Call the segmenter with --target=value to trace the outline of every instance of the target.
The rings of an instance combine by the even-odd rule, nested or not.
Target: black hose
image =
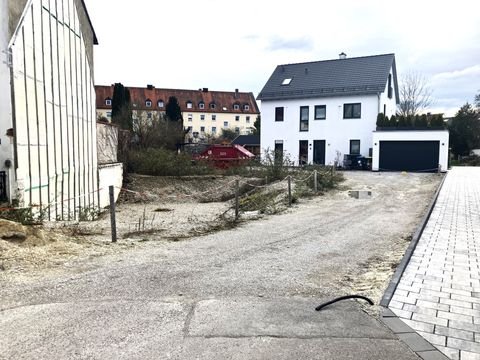
[[[373,301],[366,297],[361,295],[345,295],[347,296],[342,296],[334,299],[325,303],[321,304],[314,309],[317,311],[319,311],[325,307],[336,302],[347,299],[353,299],[357,298],[358,299],[362,299],[366,301],[371,305],[374,305]]]

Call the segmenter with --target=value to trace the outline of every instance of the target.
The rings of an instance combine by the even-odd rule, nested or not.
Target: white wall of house
[[[274,149],[275,141],[283,141],[283,148],[285,153],[289,154],[290,158],[297,164],[299,159],[299,140],[308,140],[308,162],[313,163],[313,140],[326,140],[326,146],[325,165],[331,165],[336,161],[343,162],[343,155],[350,153],[350,140],[360,140],[360,153],[365,156],[369,156],[369,150],[372,146],[372,133],[376,128],[376,122],[379,109],[383,112],[383,102],[387,105],[387,112],[394,111],[396,102],[379,99],[379,95],[365,95],[361,96],[344,96],[303,99],[267,101],[261,101],[261,113],[262,117],[261,124],[261,145],[262,151]],[[361,103],[361,118],[351,119],[343,119],[344,103]],[[309,106],[309,131],[300,131],[300,106]],[[326,120],[314,120],[314,113],[315,105],[326,105]],[[275,108],[284,106],[284,122],[275,122]]]
[[[54,2],[34,0],[28,3],[27,8],[9,45],[12,52],[13,66],[14,111],[16,124],[15,136],[17,151],[16,187],[20,206],[40,205],[45,208],[50,219],[76,219],[81,208],[92,208],[98,206],[98,195],[95,96],[92,67],[88,59],[85,44],[90,42],[84,39],[76,7],[73,0],[65,0]]]
[[[5,160],[9,160],[13,162],[13,148],[9,137],[6,136],[7,129],[12,128],[11,115],[10,79],[9,56],[7,52],[9,39],[8,32],[9,17],[8,4],[8,0],[0,0],[0,95],[0,171],[5,171],[8,177],[14,171],[5,167]],[[7,191],[8,198],[11,199],[9,191]],[[7,177],[7,183],[10,183],[9,179]]]
[[[393,74],[393,70],[391,68],[389,75],[391,78],[392,93],[392,97],[390,99],[388,96],[388,90],[389,84],[387,79],[387,81],[385,89],[383,93],[381,93],[380,97],[379,108],[379,112],[384,112],[385,109],[386,111],[385,113],[389,118],[397,112],[397,107],[395,94],[395,90],[396,86]]]
[[[373,132],[373,141],[372,145],[373,149],[372,170],[377,172],[379,168],[380,153],[379,153],[381,141],[438,141],[440,146],[439,149],[439,164],[442,171],[446,171],[448,169],[449,139],[449,134],[448,130],[422,130],[414,131],[416,130],[400,131],[395,130],[391,131],[377,131]]]

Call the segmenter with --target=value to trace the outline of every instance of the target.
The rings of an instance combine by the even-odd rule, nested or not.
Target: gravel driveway
[[[243,224],[239,228],[177,242],[148,242],[134,250],[93,260],[88,264],[70,264],[63,274],[28,280],[5,282],[0,291],[0,328],[4,329],[0,349],[0,358],[29,358],[168,359],[301,359],[416,359],[415,355],[357,302],[349,301],[332,305],[330,309],[318,313],[311,310],[318,304],[333,297],[353,293],[370,296],[377,303],[406,247],[441,178],[438,174],[416,174],[349,172],[340,190],[301,203],[286,213]],[[348,190],[368,190],[372,194],[363,199],[351,197]]]

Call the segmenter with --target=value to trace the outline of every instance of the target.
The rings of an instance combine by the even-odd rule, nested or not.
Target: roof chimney
[[[150,84],[147,84],[147,89],[149,90],[153,90],[154,88],[154,86]]]
[[[203,88],[203,92],[208,92],[208,88]]]
[[[346,57],[347,55],[343,52],[339,54],[339,59],[346,59]]]
[[[239,90],[237,87],[235,90],[234,98],[237,98],[238,96]]]

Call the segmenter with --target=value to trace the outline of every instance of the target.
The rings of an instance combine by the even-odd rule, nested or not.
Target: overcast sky
[[[480,91],[480,0],[435,1],[415,0],[392,1],[356,0],[311,1],[305,0],[277,1],[245,0],[241,1],[213,0],[85,0],[100,44],[95,47],[95,81],[99,86],[120,82],[127,86],[145,86],[149,84],[164,88],[196,89],[206,87],[212,90],[232,91],[236,88],[258,94],[277,64],[334,59],[343,51],[350,57],[390,53],[395,53],[398,75],[412,70],[422,73],[430,82],[434,99],[433,111],[441,111],[450,116],[467,101],[471,103],[475,94]]]

